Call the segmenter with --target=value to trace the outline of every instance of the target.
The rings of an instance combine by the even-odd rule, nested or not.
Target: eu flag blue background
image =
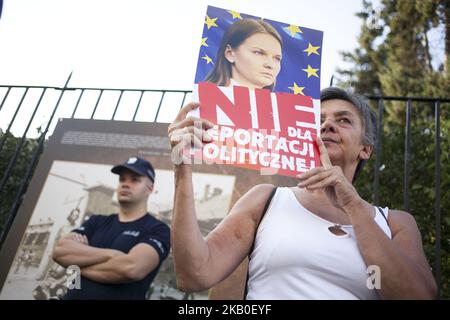
[[[264,18],[264,21],[270,23],[278,32],[281,35],[283,43],[282,53],[281,70],[277,78],[275,92],[286,92],[310,96],[316,99],[320,99],[320,80],[321,60],[323,32],[321,31],[271,20]],[[217,51],[224,33],[228,28],[232,24],[241,18],[246,18],[261,19],[261,17],[257,17],[250,15],[211,6],[208,5],[199,54],[195,79],[195,83],[203,81],[212,69],[216,59]],[[211,22],[209,29],[206,22]]]

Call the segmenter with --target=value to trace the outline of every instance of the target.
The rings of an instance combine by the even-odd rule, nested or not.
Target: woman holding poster
[[[376,116],[363,98],[336,88],[326,88],[321,93],[321,137],[316,140],[320,153],[321,165],[298,176],[299,184],[293,187],[276,187],[267,184],[254,186],[236,202],[229,214],[205,239],[202,235],[196,217],[193,193],[191,165],[186,163],[175,164],[175,192],[172,231],[174,262],[178,287],[185,291],[201,291],[212,287],[230,275],[248,255],[250,259],[245,299],[433,299],[437,294],[436,284],[424,254],[420,233],[413,216],[406,212],[374,206],[362,199],[352,184],[373,151],[376,135]],[[205,131],[214,125],[205,119],[185,118],[188,112],[198,107],[195,102],[184,107],[168,129],[174,157],[181,157],[183,146],[195,142],[199,147],[213,140]],[[203,131],[197,124],[202,123]]]
[[[274,90],[276,78],[281,69],[282,49],[282,41],[281,37],[275,29],[268,23],[261,20],[247,19],[242,19],[230,26],[222,38],[217,54],[217,61],[212,71],[204,81],[214,83],[220,86],[227,86],[237,85],[247,87],[251,89],[262,88]]]

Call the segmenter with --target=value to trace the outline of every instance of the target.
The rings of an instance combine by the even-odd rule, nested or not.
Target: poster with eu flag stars
[[[220,63],[219,59],[223,52],[218,53],[224,34],[232,25],[241,20],[250,19],[267,22],[275,29],[281,39],[281,55],[278,59],[280,60],[281,66],[274,82],[273,88],[269,88],[275,92],[284,92],[299,95],[309,96],[314,99],[320,99],[320,93],[321,57],[322,50],[323,32],[299,25],[275,21],[234,11],[208,6],[204,23],[203,33],[201,39],[199,54],[195,79],[195,84],[205,81],[211,73],[217,63]]]

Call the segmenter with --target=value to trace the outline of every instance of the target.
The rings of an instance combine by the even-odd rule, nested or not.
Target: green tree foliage
[[[371,2],[363,0],[363,11],[357,14],[363,22],[358,40],[360,46],[353,52],[347,52],[343,53],[344,60],[350,64],[351,68],[338,70],[340,77],[340,86],[353,88],[357,92],[372,95],[397,96],[420,96],[449,97],[450,87],[450,0],[382,0],[380,10],[375,10]],[[438,33],[445,44],[443,49],[444,61],[433,68],[432,60],[439,57],[433,57],[433,50],[439,43],[429,44],[430,32]],[[399,103],[394,103],[392,108],[388,109],[390,118],[404,124],[404,106]]]
[[[375,8],[371,1],[363,0],[363,10],[356,15],[362,19],[361,32],[358,39],[359,47],[353,52],[342,53],[344,58],[349,68],[338,70],[339,86],[352,89],[361,94],[371,95],[449,98],[450,94],[450,0],[382,0],[379,7]],[[429,103],[415,101],[412,105],[411,124],[411,148],[409,192],[409,211],[415,217],[422,234],[425,251],[431,266],[434,267],[436,238],[435,223],[435,140],[434,107]],[[403,208],[404,191],[405,101],[385,102],[381,160],[379,204],[399,209]],[[443,102],[441,117],[441,167],[440,178],[442,227],[441,256],[442,267],[441,296],[450,299],[450,218],[448,210],[450,206],[450,171],[448,166],[450,145],[450,104]],[[367,199],[371,199],[373,191],[374,157],[368,164],[357,183],[362,196]],[[430,34],[439,34],[439,43],[430,41]],[[445,58],[440,62],[436,54],[437,45]]]
[[[17,158],[12,167],[6,184],[0,195],[0,234],[3,229],[8,218],[10,210],[11,209],[23,178],[26,174],[28,166],[31,161],[33,153],[37,145],[37,141],[32,139],[26,139],[23,143]],[[0,134],[0,141],[5,140],[3,147],[0,153],[0,179],[2,179],[8,167],[9,163],[20,144],[22,138],[17,138],[9,133],[7,134]]]

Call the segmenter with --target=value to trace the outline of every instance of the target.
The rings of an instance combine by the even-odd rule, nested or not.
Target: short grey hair
[[[362,122],[363,137],[363,144],[366,145],[375,146],[377,137],[377,115],[371,108],[366,98],[358,94],[352,93],[336,87],[330,87],[322,90],[320,94],[321,102],[334,99],[344,100],[354,105],[358,111]],[[362,170],[367,160],[360,160],[357,166],[352,182],[354,182]],[[375,150],[375,149],[374,147],[372,154]]]

